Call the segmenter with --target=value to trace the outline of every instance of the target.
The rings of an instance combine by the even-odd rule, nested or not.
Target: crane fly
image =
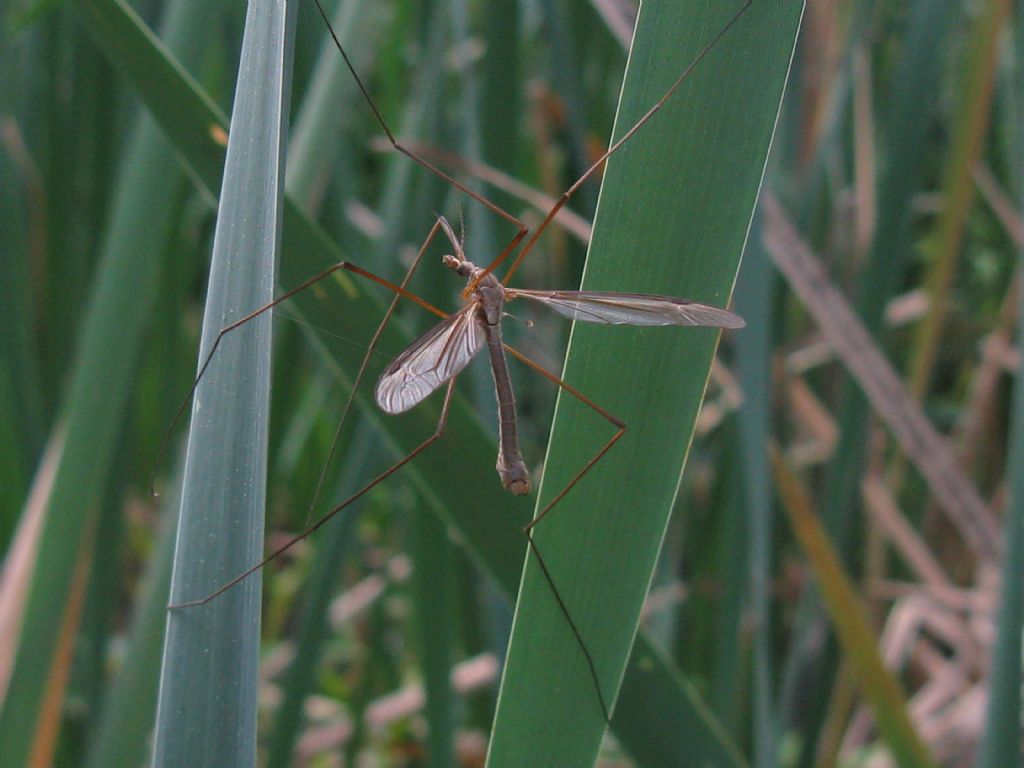
[[[443,255],[442,263],[467,280],[472,292],[468,302],[460,309],[429,330],[405,349],[382,373],[375,390],[375,399],[380,409],[391,414],[399,414],[413,407],[458,375],[483,348],[487,345],[498,405],[499,449],[496,467],[504,488],[516,495],[528,494],[532,485],[518,444],[514,398],[502,339],[501,326],[505,303],[521,298],[541,304],[575,321],[638,326],[695,326],[737,329],[745,324],[740,317],[724,309],[667,296],[610,292],[558,290],[530,290],[505,287],[499,280],[467,259],[460,241],[445,218],[439,217],[438,221],[456,253]]]
[[[605,721],[610,722],[610,708],[601,689],[593,659],[532,536],[532,530],[600,460],[624,434],[627,425],[584,394],[504,342],[501,327],[505,304],[521,299],[543,306],[574,321],[629,326],[682,326],[736,329],[743,327],[743,319],[726,309],[663,295],[596,291],[536,290],[509,287],[510,280],[538,240],[573,194],[661,109],[697,65],[752,5],[747,0],[700,51],[664,94],[561,195],[532,233],[519,219],[412,150],[395,137],[342,46],[319,0],[314,1],[342,58],[392,148],[516,227],[518,231],[485,268],[467,259],[463,242],[443,216],[438,216],[399,285],[347,261],[337,263],[218,332],[170,429],[178,422],[225,336],[339,270],[346,270],[391,290],[394,298],[368,345],[353,382],[309,509],[313,510],[358,388],[382,334],[402,297],[443,318],[404,350],[385,368],[375,387],[375,402],[385,413],[400,414],[412,408],[439,389],[446,389],[435,432],[400,460],[325,513],[316,522],[269,553],[261,561],[203,598],[171,605],[175,609],[205,604],[262,568],[267,563],[315,531],[341,511],[403,467],[438,440],[445,430],[456,378],[486,345],[497,395],[499,439],[496,467],[504,489],[520,497],[531,492],[531,480],[519,447],[514,397],[505,353],[511,355],[595,411],[615,428],[615,433],[525,527],[527,541],[587,663]],[[452,314],[439,310],[406,288],[433,239],[442,232],[455,252],[443,256],[442,264],[467,281],[462,293],[465,304]],[[515,254],[500,281],[492,272]],[[159,452],[162,457],[168,437]]]

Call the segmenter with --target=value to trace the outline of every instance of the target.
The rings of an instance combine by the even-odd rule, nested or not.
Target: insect
[[[385,369],[376,386],[375,399],[380,408],[389,414],[399,414],[411,408],[458,375],[486,344],[488,350],[498,403],[499,427],[499,450],[496,468],[505,489],[518,496],[530,492],[531,483],[517,440],[515,405],[501,333],[501,323],[506,303],[520,298],[539,303],[575,321],[642,326],[697,326],[736,329],[744,326],[742,319],[727,310],[671,297],[642,294],[556,290],[531,290],[507,288],[493,276],[467,259],[461,242],[445,218],[439,217],[438,222],[456,252],[443,257],[442,264],[468,280],[467,289],[472,291],[468,302],[459,310],[428,331],[408,347]]]
[[[723,309],[664,296],[571,291],[534,291],[506,287],[524,259],[570,197],[667,102],[692,69],[742,15],[748,2],[704,48],[664,95],[641,119],[601,156],[558,200],[531,235],[520,221],[418,155],[411,152],[395,139],[341,46],[340,50],[380,125],[396,149],[517,227],[518,232],[486,267],[477,267],[467,259],[462,243],[445,219],[438,218],[402,284],[398,286],[347,262],[340,263],[221,331],[196,378],[197,385],[225,335],[337,270],[344,269],[370,279],[394,291],[396,297],[368,349],[356,381],[360,380],[380,333],[402,296],[445,318],[411,345],[385,371],[376,387],[376,401],[386,412],[397,413],[409,409],[440,388],[446,389],[437,430],[433,437],[330,511],[314,525],[270,554],[267,558],[205,598],[174,606],[178,608],[207,602],[252,573],[300,539],[309,535],[343,508],[407,464],[431,444],[444,429],[456,377],[485,344],[488,348],[498,397],[500,435],[497,468],[505,489],[520,495],[530,491],[530,480],[516,440],[514,405],[500,328],[504,302],[520,299],[541,303],[567,317],[584,321],[636,325],[690,325],[737,328],[743,321]],[[431,240],[442,232],[454,250],[443,263],[468,280],[462,296],[468,302],[450,317],[413,295],[405,288]],[[617,430],[613,436],[531,522],[528,533],[597,463],[622,435],[626,425],[572,387],[517,353],[509,351],[610,421]],[[592,668],[593,664],[567,607],[561,606]],[[514,257],[500,282],[492,273],[510,257]],[[609,708],[598,685],[597,690],[605,720],[609,720]],[[552,590],[558,592],[541,561]],[[529,538],[534,553],[541,559],[540,552]]]

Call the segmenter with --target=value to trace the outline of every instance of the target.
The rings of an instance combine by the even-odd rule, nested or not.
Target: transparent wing
[[[484,345],[486,338],[475,312],[477,303],[467,305],[432,328],[409,346],[384,370],[377,384],[375,394],[379,407],[387,413],[395,414],[402,413],[420,402],[462,370]]]
[[[736,329],[745,326],[743,319],[728,310],[666,296],[610,292],[564,291],[544,291],[513,289],[506,289],[506,299],[522,297],[545,304],[555,311],[569,318],[588,322],[645,326],[700,326]]]

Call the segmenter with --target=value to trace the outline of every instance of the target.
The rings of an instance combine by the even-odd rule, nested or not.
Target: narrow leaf
[[[244,332],[224,337],[194,396],[171,592],[172,604],[200,599],[260,558],[262,552],[270,378],[270,316],[266,315],[246,325]],[[254,1],[249,5],[219,207],[199,360],[209,355],[221,328],[272,300],[275,263],[281,240],[284,157],[289,100],[291,51],[297,2]],[[255,764],[257,684],[261,582],[252,578],[207,605],[172,611],[168,617],[157,718],[153,764],[157,766],[246,765]]]
[[[753,3],[686,79],[677,92],[606,167],[583,284],[584,289],[669,294],[718,306],[727,306],[759,188],[802,11],[802,2]],[[718,336],[716,330],[614,328],[575,324],[563,378],[628,425],[625,435],[535,530],[535,538],[561,596],[591,654],[604,698],[613,703],[624,673],[646,591],[675,497]],[[529,558],[524,576],[489,754],[490,766],[593,765],[606,724],[586,660],[535,559]],[[641,8],[613,136],[622,136],[656,101],[743,5],[717,2],[709,8],[671,2],[646,2]],[[537,508],[542,510],[598,452],[615,431],[610,423],[561,391]],[[736,757],[720,742],[677,731],[678,752],[659,763],[731,765]],[[625,740],[627,748],[642,752],[646,745]]]

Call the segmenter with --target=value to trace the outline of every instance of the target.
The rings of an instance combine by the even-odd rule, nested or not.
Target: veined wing
[[[549,291],[506,289],[506,299],[522,297],[545,304],[555,311],[569,318],[588,322],[642,326],[698,326],[737,329],[746,325],[742,318],[728,310],[667,296],[611,292],[571,291]]]
[[[402,413],[420,402],[462,370],[479,351],[487,339],[475,313],[477,303],[470,303],[437,324],[409,346],[384,370],[376,386],[376,401],[381,409],[390,414]]]

